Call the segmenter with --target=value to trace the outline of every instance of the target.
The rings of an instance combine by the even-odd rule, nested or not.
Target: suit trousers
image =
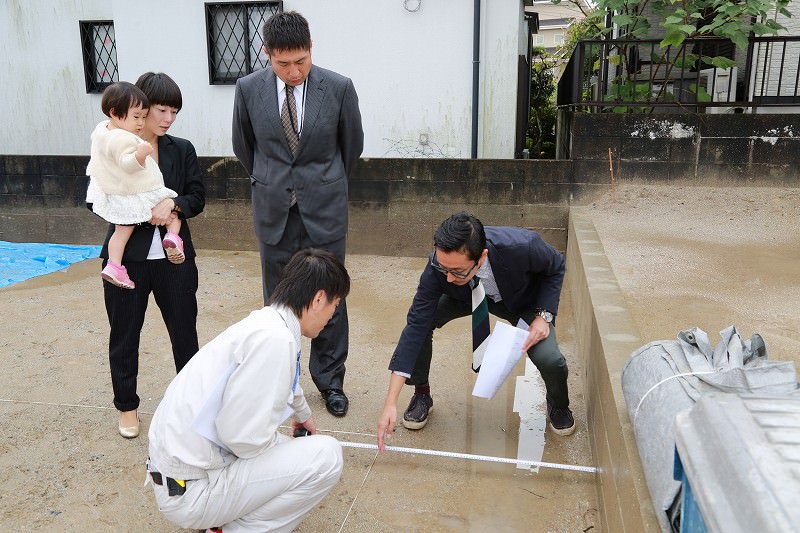
[[[137,391],[137,383],[140,337],[151,291],[160,310],[170,338],[176,371],[180,371],[198,350],[198,338],[196,330],[198,273],[194,258],[187,258],[181,265],[175,265],[164,259],[125,263],[128,273],[135,284],[135,289],[125,289],[103,281],[105,304],[111,330],[109,341],[109,358],[115,407],[121,411],[130,411],[138,408],[140,401]]]
[[[527,352],[530,359],[541,373],[549,400],[557,407],[569,407],[569,402],[567,381],[568,369],[566,361],[558,346],[554,326],[550,323],[550,333],[547,338],[532,346]],[[453,319],[471,315],[470,303],[464,302],[443,294],[439,301],[432,328],[424,340],[411,377],[405,382],[409,385],[424,385],[428,383],[432,357],[432,344],[433,329],[440,328]],[[515,325],[521,317],[529,325],[536,316],[536,311],[532,309],[519,314],[510,312],[502,302],[497,302],[487,299],[488,307],[490,313]]]
[[[346,362],[349,345],[348,335],[349,329],[346,301],[342,300],[328,323],[316,339],[312,340],[309,361],[309,370],[315,384],[320,391],[331,389],[343,389]],[[301,249],[312,247],[331,251],[344,265],[346,248],[346,238],[325,244],[312,242],[304,226],[296,204],[290,210],[282,239],[275,245],[269,245],[259,242],[262,265],[262,282],[265,304],[278,282],[280,274],[293,255]]]
[[[156,500],[159,508],[167,519],[184,528],[203,529],[218,526],[226,533],[255,532],[291,532],[302,520],[330,491],[340,478],[343,465],[341,446],[336,439],[322,434],[293,439],[284,436],[278,444],[251,458],[239,458],[223,469],[208,471],[208,478],[186,481],[186,493],[179,496],[169,496],[166,484],[153,485]]]

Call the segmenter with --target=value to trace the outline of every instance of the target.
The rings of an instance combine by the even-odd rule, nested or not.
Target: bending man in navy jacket
[[[397,414],[397,399],[404,383],[415,386],[415,392],[403,417],[403,425],[410,429],[421,429],[427,422],[429,412],[433,406],[428,379],[431,363],[433,330],[456,318],[470,315],[473,278],[478,277],[485,288],[489,312],[514,324],[521,318],[531,326],[523,348],[542,375],[547,391],[548,417],[552,430],[559,435],[571,435],[576,428],[569,406],[566,362],[558,347],[553,321],[557,312],[564,274],[564,257],[533,231],[511,227],[485,227],[473,216],[461,211],[441,223],[434,236],[435,249],[422,275],[407,317],[407,322],[389,366],[392,373],[383,411],[378,421],[378,446],[383,449],[385,436],[393,433]]]

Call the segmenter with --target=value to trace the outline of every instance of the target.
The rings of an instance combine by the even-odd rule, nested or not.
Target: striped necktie
[[[296,155],[300,140],[299,132],[300,128],[297,122],[297,111],[295,98],[293,93],[294,87],[287,84],[285,87],[286,96],[281,109],[281,123],[289,145],[292,155]],[[292,189],[290,193],[290,207],[297,203],[296,192]]]
[[[472,290],[472,319],[473,341],[473,360],[472,367],[473,371],[477,373],[480,369],[490,333],[490,327],[488,305],[484,288],[478,277],[473,277],[474,283]]]
[[[299,132],[300,128],[297,122],[297,112],[296,103],[293,92],[294,87],[287,84],[285,87],[286,94],[281,111],[281,122],[291,151],[293,155],[296,153],[300,141]]]

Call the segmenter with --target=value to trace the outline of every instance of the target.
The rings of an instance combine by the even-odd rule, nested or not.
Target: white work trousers
[[[260,455],[249,459],[238,459],[224,469],[209,471],[207,479],[191,480],[186,483],[186,492],[179,496],[169,496],[165,478],[163,486],[152,483],[159,508],[168,520],[184,528],[205,529],[220,525],[225,533],[252,532],[290,532],[300,523],[304,516],[322,500],[339,480],[343,465],[341,447],[337,440],[329,436],[313,435],[294,439],[283,436],[282,442],[270,448]]]

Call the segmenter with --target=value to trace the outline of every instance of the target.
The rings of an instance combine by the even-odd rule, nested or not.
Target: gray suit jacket
[[[315,244],[323,245],[345,237],[347,230],[348,175],[363,151],[363,133],[357,95],[351,79],[313,65],[307,80],[301,139],[297,154],[292,155],[280,121],[276,80],[273,70],[269,67],[237,80],[233,112],[232,139],[234,152],[250,176],[252,188],[252,205],[255,230],[260,241],[269,245],[277,245],[283,234],[290,205],[290,188],[295,190],[301,216],[309,236]]]

